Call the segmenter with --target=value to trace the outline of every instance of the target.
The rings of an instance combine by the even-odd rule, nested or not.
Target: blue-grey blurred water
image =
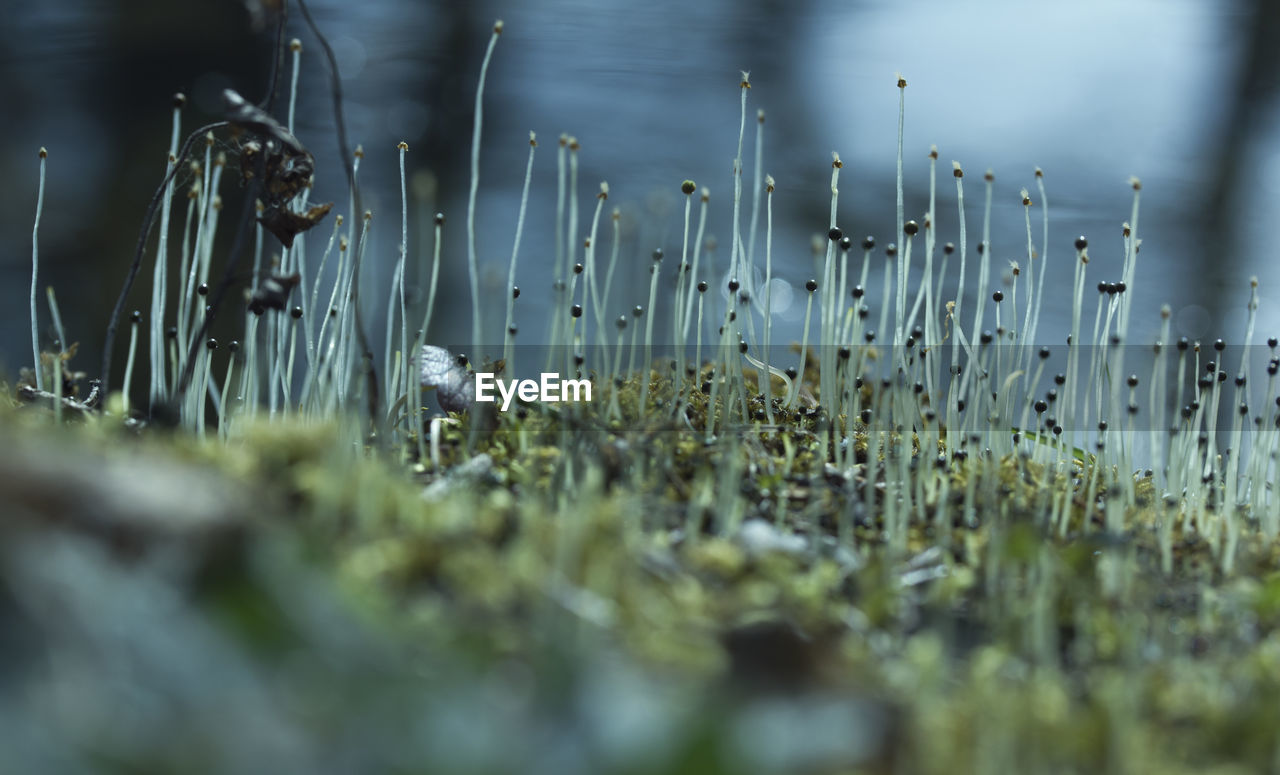
[[[507,24],[488,78],[477,227],[486,298],[502,297],[531,129],[540,137],[521,256],[517,321],[528,344],[545,335],[553,253],[556,137],[566,131],[582,141],[580,240],[586,233],[600,180],[610,182],[609,205],[621,208],[624,244],[612,314],[647,300],[647,256],[654,246],[679,255],[683,178],[713,191],[709,231],[719,242],[714,261],[725,267],[729,251],[740,71],[751,71],[748,111],[766,110],[764,169],[775,177],[775,274],[797,288],[813,273],[809,239],[827,229],[831,151],[842,156],[839,220],[847,234],[893,241],[898,72],[906,76],[905,214],[920,219],[927,208],[927,151],[939,145],[938,238],[957,240],[952,159],[965,165],[970,253],[981,237],[982,171],[996,172],[992,235],[993,278],[1027,261],[1020,188],[1032,188],[1035,249],[1042,251],[1033,169],[1043,167],[1051,216],[1041,341],[1059,343],[1067,330],[1074,236],[1091,237],[1090,280],[1117,279],[1122,255],[1120,224],[1130,217],[1130,174],[1144,183],[1133,342],[1154,338],[1160,303],[1172,303],[1179,334],[1242,337],[1248,274],[1262,275],[1262,335],[1279,327],[1267,259],[1268,217],[1280,193],[1269,180],[1280,156],[1264,149],[1269,125],[1255,131],[1238,189],[1239,257],[1207,251],[1201,235],[1229,97],[1254,5],[1189,0],[1112,3],[1091,0],[1051,9],[1005,1],[982,4],[729,0],[696,3],[489,2],[313,1],[317,20],[331,37],[342,68],[350,136],[367,151],[361,169],[366,207],[375,210],[365,301],[376,340],[400,233],[396,143],[408,141],[410,174],[430,167],[440,182],[436,208],[447,215],[442,305],[431,339],[461,343],[469,339],[465,229],[472,98],[489,26],[498,17]],[[228,84],[254,97],[262,92],[271,30],[252,37],[243,6],[224,0],[184,5],[51,0],[11,9],[0,58],[0,95],[13,107],[0,130],[2,285],[0,360],[11,373],[30,360],[27,302],[38,146],[50,148],[48,191],[41,233],[41,283],[56,287],[70,339],[83,341],[82,368],[94,373],[105,315],[118,290],[146,201],[163,172],[170,92],[190,93],[189,129]],[[288,32],[305,43],[297,135],[318,155],[316,200],[347,202],[332,129],[326,67],[295,9]],[[411,225],[411,293],[426,270],[427,225]],[[798,337],[802,293],[788,309],[778,294],[780,336]],[[491,303],[484,338],[498,342],[502,304]],[[129,308],[144,306],[150,259]],[[746,183],[750,192],[753,125],[748,117]]]

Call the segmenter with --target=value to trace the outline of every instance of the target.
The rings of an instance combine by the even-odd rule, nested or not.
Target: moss
[[[843,562],[818,548],[838,537],[838,525],[813,515],[839,512],[859,497],[882,498],[876,489],[852,490],[825,472],[810,418],[781,420],[795,429],[744,428],[742,445],[706,447],[696,430],[665,429],[646,437],[613,432],[591,407],[574,415],[584,430],[570,435],[577,463],[575,505],[557,506],[566,466],[563,418],[507,416],[467,452],[467,420],[446,432],[446,467],[417,474],[377,455],[354,461],[333,448],[346,436],[340,427],[275,423],[252,427],[228,447],[177,436],[149,436],[134,446],[216,469],[245,489],[276,493],[283,507],[253,519],[297,535],[317,566],[413,640],[472,655],[475,664],[535,654],[549,633],[586,629],[659,674],[673,672],[714,687],[745,664],[804,684],[816,674],[830,687],[861,687],[904,711],[900,744],[913,771],[1024,771],[1065,766],[1140,772],[1230,758],[1264,764],[1274,754],[1264,687],[1276,685],[1275,579],[1227,579],[1213,573],[1209,547],[1178,540],[1174,577],[1160,575],[1154,520],[1141,502],[1123,538],[1071,528],[1063,539],[1046,532],[1040,508],[1045,469],[1010,458],[997,469],[998,499],[979,498],[977,525],[952,524],[953,550],[938,553],[930,522],[911,525],[907,557],[892,551],[875,510],[854,530],[852,552]],[[799,551],[751,548],[733,532],[696,536],[685,516],[700,497],[711,495],[709,519],[723,527],[714,483],[727,455],[737,455],[744,476],[734,484],[746,518],[765,519],[811,542]],[[263,627],[274,615],[232,584],[209,601],[249,648],[280,642]],[[423,488],[455,476],[478,456],[489,455],[494,467],[436,499],[423,499]],[[114,433],[97,426],[75,434],[77,444],[107,456]],[[1242,568],[1269,560],[1271,547],[1243,548]],[[650,393],[656,415],[670,391],[656,381]],[[790,433],[790,479],[778,473],[787,466],[779,433]],[[953,473],[952,492],[963,492],[969,475],[962,466]],[[762,669],[755,659],[784,660]]]

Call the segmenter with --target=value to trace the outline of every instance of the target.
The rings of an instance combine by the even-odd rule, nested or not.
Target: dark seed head
[[[1086,237],[1082,235],[1075,239],[1074,244],[1075,248],[1079,251],[1082,251],[1086,249],[1088,244]]]
[[[142,316],[140,310],[134,310],[131,314],[130,319],[132,323],[137,323],[141,322]]]
[[[863,238],[862,244],[862,248],[867,251],[874,249],[875,245],[875,238],[869,235]]]
[[[295,320],[301,319],[303,315],[303,309],[299,306],[294,306],[290,312],[291,317]]]
[[[201,296],[207,296],[208,292],[208,287],[207,283],[200,283],[196,289],[197,294]]]
[[[520,295],[520,289],[518,285],[512,287],[512,299],[518,299]]]
[[[736,293],[740,287],[739,281],[735,278],[731,278],[728,282],[728,289],[730,293]]]
[[[842,251],[847,252],[851,249],[852,245],[852,239],[846,236],[842,238],[839,242],[839,246]]]
[[[829,230],[828,235],[829,239],[833,242],[839,242],[843,237],[843,233],[841,229],[837,227],[833,227]]]
[[[218,349],[218,344],[215,338],[209,338],[206,343],[206,348],[211,351]]]
[[[620,315],[615,322],[615,324],[619,331],[625,330],[627,323],[627,319],[625,315]]]
[[[818,286],[816,280],[810,279],[806,281],[805,287],[807,291],[811,293],[816,291]]]
[[[582,314],[582,306],[578,304],[573,304],[570,310],[572,318],[580,318]]]
[[[686,195],[692,195],[696,190],[696,183],[692,180],[687,179],[682,182],[681,191]]]
[[[1002,291],[996,290],[998,291],[993,292],[992,297],[993,301],[997,303],[1001,302],[1003,300],[1004,296]]]
[[[704,281],[699,281],[696,287],[699,293],[705,293],[709,285]]]
[[[1135,374],[1131,374],[1127,381],[1130,388],[1136,387],[1139,383],[1139,377]]]
[[[231,353],[235,353],[239,351],[240,345],[238,340],[233,340],[229,343],[228,348]]]
[[[664,255],[662,249],[658,248],[652,252],[652,257],[653,261],[657,262],[661,261]]]
[[[904,233],[909,236],[913,236],[919,232],[919,226],[917,222],[913,220],[909,220],[904,223]]]

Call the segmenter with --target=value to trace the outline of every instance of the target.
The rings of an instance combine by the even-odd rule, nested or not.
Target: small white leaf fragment
[[[474,387],[470,372],[460,364],[459,358],[445,348],[432,345],[423,345],[419,355],[420,384],[424,389],[437,388],[440,407],[449,412],[461,412],[469,409],[474,400]]]

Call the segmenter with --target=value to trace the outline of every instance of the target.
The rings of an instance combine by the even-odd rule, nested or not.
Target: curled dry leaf
[[[312,185],[314,177],[314,157],[293,134],[269,114],[247,101],[232,89],[223,92],[224,107],[228,122],[238,130],[256,135],[256,139],[247,140],[241,144],[241,174],[244,181],[260,177],[263,185],[263,212],[258,220],[287,247],[292,247],[296,235],[313,227],[330,211],[332,203],[314,206],[301,213],[290,209],[291,202]]]
[[[289,296],[292,290],[301,280],[300,274],[294,273],[290,275],[273,274],[264,279],[251,297],[249,303],[249,309],[256,314],[260,314],[267,309],[282,311],[286,308]]]

